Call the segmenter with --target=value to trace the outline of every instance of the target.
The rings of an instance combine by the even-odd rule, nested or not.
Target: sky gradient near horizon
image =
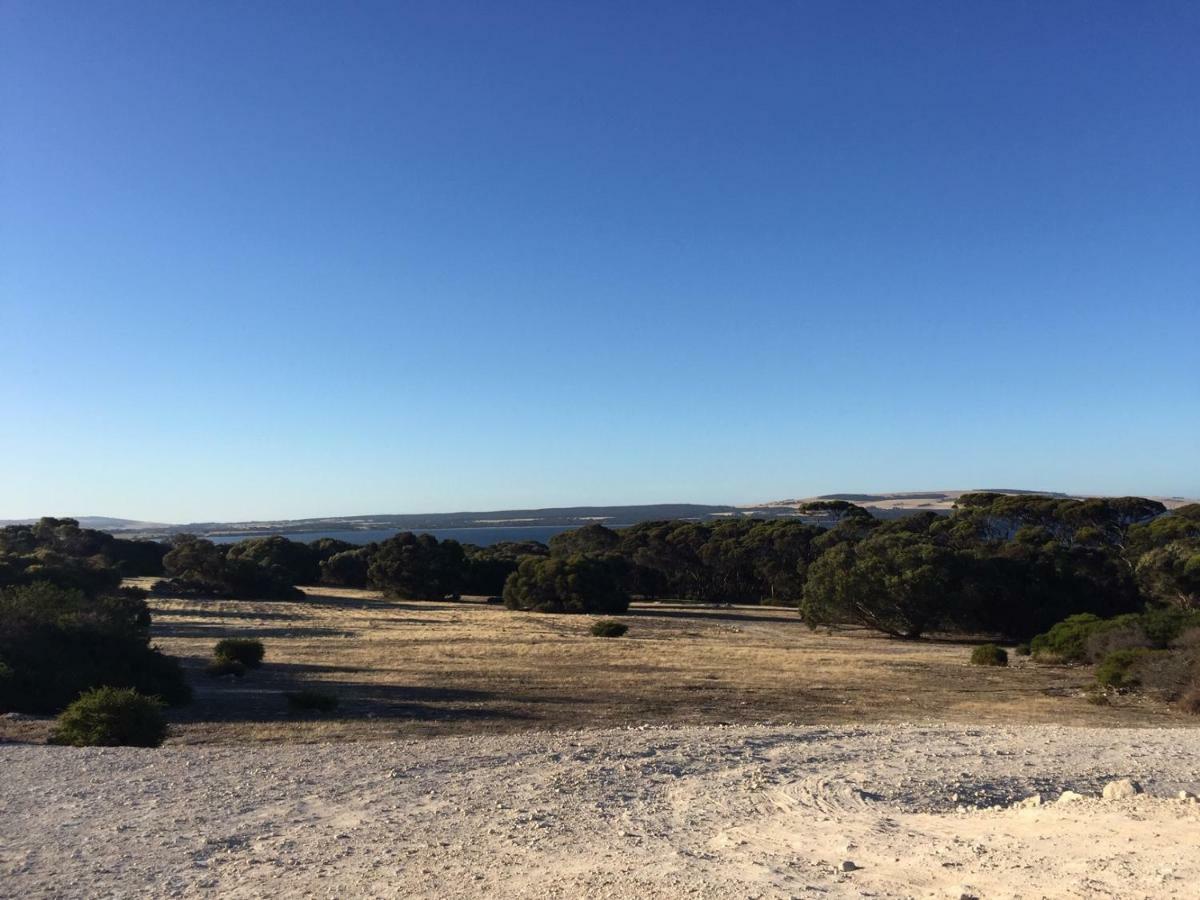
[[[1096,493],[1200,496],[1200,4],[1181,2],[567,2],[161,3],[4,1],[0,9],[0,518],[73,514],[188,521],[648,502],[752,502],[830,492],[1005,487]]]

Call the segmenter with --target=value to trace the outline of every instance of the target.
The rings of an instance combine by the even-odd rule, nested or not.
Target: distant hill
[[[127,531],[138,531],[171,528],[169,524],[102,516],[71,516],[81,527],[110,532]],[[8,519],[0,521],[0,526],[19,524],[33,524],[38,519]]]
[[[958,497],[972,490],[877,493],[840,493],[746,505],[671,504],[567,507],[421,514],[386,514],[282,520],[169,524],[102,516],[76,516],[81,525],[125,536],[165,537],[178,532],[213,536],[288,534],[334,531],[408,530],[412,531],[513,526],[581,526],[597,523],[620,527],[655,520],[683,520],[708,521],[738,517],[799,518],[819,522],[825,516],[800,513],[800,506],[816,501],[841,500],[861,505],[880,518],[891,519],[926,511],[949,513]],[[977,489],[1009,494],[1037,494],[1067,499],[1086,496],[1036,490],[983,488]],[[1153,497],[1171,508],[1197,501],[1179,497]],[[0,524],[22,524],[35,520],[6,520]]]

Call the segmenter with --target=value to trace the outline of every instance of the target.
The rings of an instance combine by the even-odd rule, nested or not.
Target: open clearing
[[[1171,798],[1200,784],[1200,731],[1193,729],[1075,729],[1052,726],[876,726],[852,727],[696,727],[536,733],[328,744],[85,749],[11,745],[0,747],[0,895],[28,897],[162,896],[662,898],[913,897],[1195,897],[1200,871],[1200,806]],[[1095,799],[1105,781],[1124,776],[1139,780],[1148,794],[1121,802]],[[1040,790],[1048,801],[1068,787],[1090,798],[1017,810],[1011,802]]]
[[[594,638],[587,632],[595,617],[514,612],[476,602],[397,602],[368,591],[310,588],[304,602],[152,600],[154,641],[168,653],[182,658],[196,692],[196,703],[171,713],[174,743],[372,739],[649,724],[934,722],[1099,725],[1180,724],[1190,721],[1161,704],[1130,700],[1102,708],[1088,703],[1082,693],[1092,679],[1089,670],[1035,665],[1014,656],[1007,670],[968,666],[969,644],[947,641],[904,642],[860,630],[812,632],[792,609],[753,607],[715,609],[675,604],[634,604],[623,639]],[[233,636],[259,637],[267,648],[266,665],[242,678],[209,679],[202,673],[217,639]],[[284,691],[314,686],[337,694],[341,704],[334,715],[289,717]],[[0,739],[44,740],[49,720],[0,721]]]

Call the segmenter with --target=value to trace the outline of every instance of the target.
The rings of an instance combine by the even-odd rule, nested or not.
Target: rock
[[[1069,790],[1064,790],[1058,798],[1057,803],[1064,804],[1077,802],[1086,799],[1082,794]]]
[[[1143,792],[1141,787],[1130,779],[1126,778],[1110,782],[1103,788],[1103,799],[1112,801],[1130,799]]]
[[[1186,790],[1182,790],[1178,792],[1177,797],[1180,801],[1187,802],[1197,802],[1197,796]]]
[[[844,860],[840,865],[840,870],[843,872],[851,872],[860,869],[861,867],[851,860]]]
[[[1035,794],[1020,801],[1015,805],[1019,808],[1032,808],[1042,806],[1042,798],[1040,794]]]

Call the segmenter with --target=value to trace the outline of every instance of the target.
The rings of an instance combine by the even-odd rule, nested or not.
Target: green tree
[[[540,612],[618,614],[628,610],[629,597],[621,587],[618,574],[610,561],[593,557],[576,556],[571,558],[551,557],[526,557],[506,582],[503,593],[507,608]]]
[[[420,600],[440,600],[452,595],[457,597],[462,591],[466,566],[464,549],[457,541],[449,540],[440,542],[431,535],[404,532],[380,543],[368,565],[368,582],[374,587],[405,599]]]
[[[320,579],[319,557],[311,546],[276,535],[267,537],[252,538],[233,544],[226,553],[226,560],[246,560],[269,569],[281,580],[287,580],[291,585],[314,584]]]
[[[564,558],[582,554],[599,555],[615,552],[620,544],[620,537],[618,532],[597,523],[559,533],[549,539],[549,550],[551,555]]]
[[[886,533],[872,536],[856,544],[842,543],[825,552],[809,568],[801,611],[808,624],[855,623],[899,637],[916,638],[926,631],[941,625],[954,605],[957,577],[954,552],[922,535],[907,533]]]
[[[1139,585],[1148,598],[1156,602],[1185,609],[1200,609],[1200,537],[1173,541],[1145,553],[1139,558],[1136,568],[1136,575]]]

